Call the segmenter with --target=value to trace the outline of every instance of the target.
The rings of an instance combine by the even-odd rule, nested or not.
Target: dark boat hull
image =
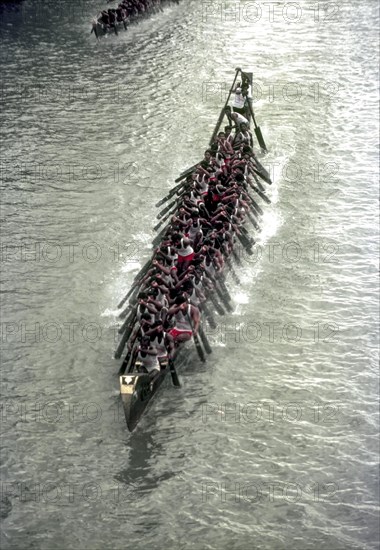
[[[133,431],[145,410],[163,382],[169,370],[169,366],[162,367],[160,373],[151,385],[152,379],[148,374],[138,373],[133,373],[125,374],[120,376],[120,390],[126,422],[129,431]]]

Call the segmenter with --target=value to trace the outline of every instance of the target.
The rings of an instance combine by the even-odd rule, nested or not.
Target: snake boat
[[[152,15],[163,11],[163,6],[174,3],[178,4],[179,0],[151,0],[145,7],[141,5],[142,9],[133,8],[128,11],[119,7],[115,9],[111,9],[111,13],[106,9],[107,15],[104,16],[105,12],[101,12],[93,19],[92,23],[91,34],[93,33],[98,40],[103,37],[109,34],[117,34],[121,31],[126,31],[132,25],[137,24],[146,18]]]
[[[154,251],[151,258],[136,276],[129,291],[119,304],[118,308],[123,308],[129,299],[129,303],[119,316],[126,319],[118,331],[122,335],[114,357],[120,358],[127,343],[129,348],[119,370],[120,393],[126,421],[129,432],[134,430],[148,405],[156,394],[170,372],[174,386],[180,386],[175,364],[179,363],[182,352],[189,350],[188,343],[173,344],[173,350],[159,360],[159,367],[153,376],[147,371],[138,359],[138,342],[135,334],[139,327],[138,304],[138,297],[147,280],[147,274],[154,268],[157,255],[157,245],[164,240],[170,229],[172,216],[177,213],[193,188],[192,174],[196,174],[201,165],[197,164],[184,172],[175,180],[176,184],[163,199],[157,203],[156,207],[172,200],[157,216],[161,221],[155,228],[156,230],[169,219],[169,223],[163,228],[153,241]],[[233,310],[229,293],[225,283],[225,276],[229,271],[235,282],[239,282],[233,262],[242,263],[236,249],[241,245],[247,254],[251,254],[254,241],[249,235],[246,225],[251,223],[256,229],[260,229],[258,222],[263,211],[255,199],[261,198],[267,203],[271,201],[266,195],[261,181],[271,184],[270,176],[251,149],[250,158],[244,161],[245,171],[244,182],[240,176],[245,207],[241,208],[241,224],[231,224],[231,244],[222,248],[224,269],[214,277],[207,272],[213,282],[212,288],[205,288],[205,298],[199,305],[202,321],[196,334],[189,313],[188,317],[193,339],[200,361],[206,361],[206,356],[212,351],[202,325],[205,318],[212,327],[214,310],[221,315]],[[233,82],[225,105],[220,114],[209,144],[212,148],[225,116],[229,118],[228,103],[232,94],[236,89],[236,83],[240,74],[242,84],[247,90],[252,84],[252,74],[237,68]],[[259,126],[257,126],[249,94],[245,94],[244,105],[241,111],[248,122],[254,124],[254,130],[258,144],[262,152],[266,152],[266,146]],[[237,165],[246,145],[234,146],[232,157]],[[238,175],[232,177],[231,187],[238,189]],[[236,127],[235,139],[241,128],[238,123]],[[255,192],[254,199],[247,190]],[[188,301],[190,308],[192,303],[190,297]],[[228,162],[222,161],[223,167]]]

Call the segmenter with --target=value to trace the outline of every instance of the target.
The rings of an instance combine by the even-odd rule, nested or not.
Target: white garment
[[[249,123],[248,119],[244,117],[244,116],[239,113],[234,112],[235,118],[237,117],[237,122],[240,124],[244,123],[248,125]]]
[[[237,108],[241,109],[244,108],[245,100],[245,99],[241,92],[239,93],[235,93],[235,94],[232,105],[233,108]]]

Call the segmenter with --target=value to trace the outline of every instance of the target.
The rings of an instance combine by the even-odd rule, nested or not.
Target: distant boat
[[[93,19],[91,33],[94,33],[97,39],[109,34],[117,34],[122,30],[126,31],[130,25],[137,24],[143,19],[152,15],[163,11],[162,7],[167,4],[172,3],[178,4],[180,0],[162,0],[144,11],[139,12],[135,8],[135,12],[127,15],[127,11],[119,8],[108,10],[101,12]]]

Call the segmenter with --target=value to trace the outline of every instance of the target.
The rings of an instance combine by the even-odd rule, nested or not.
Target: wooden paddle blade
[[[204,312],[206,318],[209,324],[212,329],[216,329],[217,327],[216,321],[215,320],[213,316],[206,303],[205,301],[201,306],[201,311]]]
[[[173,384],[174,386],[179,387],[181,386],[177,373],[175,368],[174,361],[171,359],[169,359],[169,366]]]
[[[259,213],[257,214],[263,215],[263,213],[264,213],[262,209],[255,200],[251,197],[250,196],[251,202],[251,206],[253,206],[254,210],[255,210]]]
[[[119,315],[118,317],[121,319],[125,318],[130,310],[129,304]]]
[[[153,227],[153,231],[157,231],[161,226],[163,222],[164,223],[165,220],[161,220],[160,222]]]
[[[156,217],[157,219],[161,219],[176,203],[176,201],[173,201],[173,202],[166,206],[162,211],[158,213]]]
[[[200,326],[199,329],[199,334],[206,352],[206,353],[210,354],[212,353],[212,349],[205,334],[202,326]]]
[[[228,257],[226,261],[226,265],[227,265],[235,282],[239,285],[241,284],[241,282],[235,271],[230,257]]]
[[[258,188],[257,187],[253,187],[253,188],[256,192],[267,204],[271,204],[271,201],[267,195]]]
[[[168,200],[169,200],[170,196],[168,195],[156,203],[155,207],[159,207],[163,204]]]
[[[247,252],[250,256],[252,254],[251,245],[251,244],[247,237],[243,234],[239,235],[239,233],[237,236],[243,247]]]
[[[225,315],[225,312],[223,308],[218,302],[214,294],[213,295],[214,290],[212,291],[211,291],[209,295],[210,299],[214,306],[217,313],[222,316],[223,315]]]
[[[259,126],[258,125],[255,129],[255,133],[259,144],[262,149],[267,152],[268,151],[263,137],[262,134],[261,130]]]
[[[130,290],[128,292],[124,298],[120,301],[117,307],[119,310],[122,307],[133,291],[134,290],[134,286],[131,286]]]
[[[193,334],[193,337],[196,349],[201,362],[206,362],[206,358],[200,343],[198,336]]]
[[[253,168],[256,174],[260,176],[266,183],[271,184],[272,184],[272,181],[270,177],[269,173],[264,167],[258,160],[256,156],[254,156],[254,159],[256,166]]]
[[[125,346],[128,339],[130,335],[129,331],[127,329],[124,334],[120,341],[120,342],[115,352],[114,357],[115,359],[119,359],[120,358]]]

